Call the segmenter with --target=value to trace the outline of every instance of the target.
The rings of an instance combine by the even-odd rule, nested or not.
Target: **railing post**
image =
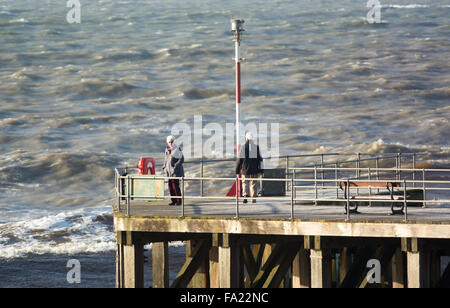
[[[350,183],[349,179],[347,179],[346,192],[347,201],[346,204],[347,210],[346,208],[347,220],[348,222],[350,219],[350,188],[349,181]]]
[[[416,177],[416,154],[414,151],[413,156],[413,171],[414,169],[413,174],[413,186],[415,189],[416,185],[415,181]]]
[[[397,153],[396,158],[396,180],[399,180],[399,153]]]
[[[375,166],[377,170],[376,174],[377,176],[377,180],[379,180],[379,157],[376,157],[376,166]]]
[[[322,183],[322,187],[324,187],[324,180],[323,182],[324,178],[324,155],[325,154],[321,153],[321,166],[322,170],[321,175]]]
[[[201,178],[200,185],[200,194],[202,198],[204,195],[204,187],[203,183],[204,184],[203,180],[204,174],[204,162],[203,157],[202,155],[201,162],[201,166],[200,175],[202,179]]]
[[[369,185],[369,207],[371,207],[371,201],[372,189]],[[368,180],[371,181],[371,169],[369,166],[368,171]]]
[[[426,207],[426,192],[425,177],[425,169],[422,169],[422,173],[423,189],[423,197],[424,201],[423,203],[423,207]]]
[[[120,212],[120,186],[121,188],[120,181],[120,176],[117,171],[117,169],[115,170],[116,186],[116,190],[115,188],[116,196],[116,201],[117,211]]]
[[[292,178],[291,181],[291,189],[292,187],[291,192],[291,219],[294,220],[294,190],[295,192],[294,186],[295,182],[294,184],[294,178]]]
[[[317,205],[318,192],[317,183],[317,166],[315,163],[314,170],[314,181],[315,197],[314,204]]]
[[[131,196],[130,198],[131,190],[130,177],[131,176],[127,175],[127,216],[130,216],[130,208]]]
[[[360,178],[361,174],[360,168],[361,166],[361,153],[358,152],[357,155],[357,173],[356,175],[358,179]]]
[[[289,177],[289,155],[286,155],[286,179],[290,178]],[[289,187],[289,183],[287,180],[286,182],[286,190],[287,192]]]
[[[377,155],[376,160],[376,175],[378,181],[379,179],[379,158]],[[380,191],[379,187],[378,189],[377,187],[377,193],[381,192]]]
[[[185,196],[184,198],[185,194],[185,180],[183,176],[182,178],[182,197],[181,195],[182,199],[181,201],[182,209],[182,216],[180,217],[185,217]]]
[[[236,218],[240,219],[239,218],[239,177],[236,177]]]
[[[335,167],[335,179],[336,193],[336,197],[338,200],[339,196],[339,190],[338,175],[338,165],[336,162]]]
[[[291,183],[291,189],[294,190],[295,197],[296,199],[296,192],[295,183],[293,180]],[[296,176],[296,171],[297,170],[293,169],[293,173],[292,178],[293,179],[295,180]],[[294,183],[294,186],[292,186],[292,183]]]
[[[361,163],[360,161],[361,155],[358,151],[357,155],[357,159],[356,166],[357,164],[356,173],[356,178],[359,179],[360,179],[360,169]],[[357,194],[359,194],[359,188],[357,188]]]
[[[407,186],[406,180],[404,180],[404,209],[405,221],[409,220],[408,219],[407,204],[407,189],[406,184]]]

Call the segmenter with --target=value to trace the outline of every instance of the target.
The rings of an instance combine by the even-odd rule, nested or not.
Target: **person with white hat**
[[[168,145],[165,151],[165,160],[163,168],[167,177],[185,177],[183,164],[184,162],[184,156],[180,147],[175,144],[174,136],[167,136],[167,143]],[[181,205],[182,202],[180,197],[182,196],[180,188],[180,179],[169,179],[168,183],[170,194],[172,197],[170,205]]]
[[[253,203],[255,203],[257,181],[258,175],[263,173],[262,165],[263,159],[260,153],[259,146],[254,143],[252,133],[248,132],[246,135],[246,141],[245,145],[240,147],[239,155],[237,159],[236,174],[241,176],[243,183],[243,198],[249,198],[247,197],[253,198]],[[247,203],[247,199],[244,199],[243,203]]]

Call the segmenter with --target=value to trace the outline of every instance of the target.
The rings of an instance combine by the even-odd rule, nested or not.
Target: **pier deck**
[[[236,218],[236,202],[219,200],[211,200],[191,201],[185,201],[184,213],[184,217],[201,218]],[[256,219],[274,219],[291,220],[291,206],[290,202],[275,201],[276,202],[262,201],[258,201],[254,204],[250,203],[239,205],[239,218]],[[332,205],[307,205],[303,204],[294,206],[294,219],[304,221],[346,221],[347,217],[344,213],[344,206]],[[181,206],[169,206],[167,201],[155,201],[151,202],[134,202],[130,207],[130,216],[143,218],[148,217],[168,217],[175,218],[183,216]],[[450,224],[450,205],[448,206],[408,207],[408,222],[413,223],[421,223]],[[404,215],[389,215],[391,208],[384,206],[364,206],[359,208],[360,214],[351,214],[350,222],[355,222],[359,221],[370,222],[404,222]],[[126,208],[115,214],[126,214]]]

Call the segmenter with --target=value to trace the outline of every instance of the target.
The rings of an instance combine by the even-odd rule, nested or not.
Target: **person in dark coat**
[[[239,155],[237,160],[236,173],[239,176],[240,173],[243,183],[243,198],[249,198],[247,197],[253,198],[253,203],[255,203],[256,192],[257,180],[260,174],[263,174],[262,164],[263,160],[262,155],[261,157],[259,146],[253,142],[253,137],[251,133],[246,133],[246,141],[245,146],[241,147]],[[244,199],[243,203],[247,203],[247,199]]]
[[[183,164],[184,162],[184,156],[180,147],[175,144],[173,136],[167,136],[167,143],[168,145],[165,151],[165,160],[163,168],[167,177],[185,177]],[[182,195],[180,188],[180,179],[169,179],[168,183],[170,195],[173,197],[181,197]],[[181,198],[172,198],[170,205],[181,205],[182,201]]]

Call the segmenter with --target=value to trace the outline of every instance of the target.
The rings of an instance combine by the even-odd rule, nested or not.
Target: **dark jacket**
[[[245,146],[241,147],[239,155],[237,159],[236,174],[247,175],[255,175],[259,174],[263,171],[262,166],[263,159],[260,153],[259,146],[254,144],[252,141],[247,141]]]
[[[182,152],[181,148],[174,144],[173,143],[171,151],[167,146],[165,153],[165,162],[163,168],[163,169],[168,177],[183,177],[185,176],[183,164],[184,162],[184,156]]]

